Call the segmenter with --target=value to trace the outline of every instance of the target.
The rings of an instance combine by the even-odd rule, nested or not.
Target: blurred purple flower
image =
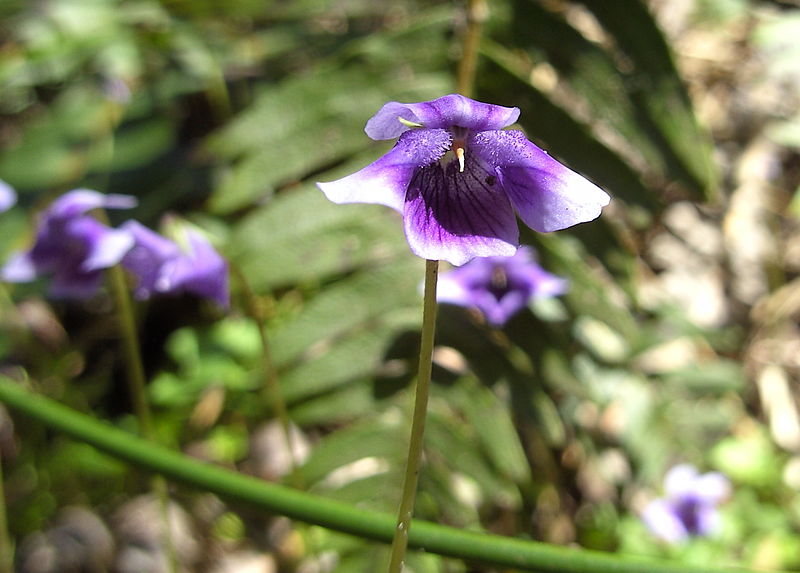
[[[86,213],[95,208],[130,208],[136,205],[136,198],[129,196],[111,194],[107,195],[87,189],[78,189],[66,193],[58,198],[42,213],[33,247],[28,251],[16,254],[7,262],[0,272],[3,280],[11,282],[28,282],[42,276],[52,276],[50,292],[56,298],[86,298],[95,294],[101,285],[103,269],[116,265],[133,245],[133,238],[128,231],[110,228]]]
[[[392,150],[372,164],[353,174],[333,182],[318,183],[318,187],[335,203],[376,203],[391,207],[403,214],[405,235],[413,253],[421,257],[460,265],[475,257],[514,255],[519,242],[515,210],[527,225],[540,232],[554,231],[597,218],[609,199],[608,195],[583,177],[565,167],[531,142],[519,131],[500,131],[517,120],[520,110],[478,102],[460,95],[451,94],[428,102],[405,104],[397,102],[388,102],[367,123],[365,131],[374,140],[399,139]]]
[[[437,299],[442,302],[471,307],[477,307],[484,315],[489,323],[495,326],[502,326],[515,314],[525,307],[531,299],[556,296],[565,293],[568,287],[568,281],[544,270],[535,260],[535,252],[532,248],[523,246],[512,257],[499,257],[477,258],[463,266],[441,275],[437,291]]]
[[[17,195],[14,189],[4,181],[0,180],[0,212],[6,211],[15,205],[17,201]]]
[[[136,278],[137,283],[133,293],[137,299],[148,299],[155,293],[164,294],[172,294],[186,292],[212,300],[227,309],[229,303],[228,267],[226,262],[201,233],[190,228],[184,227],[186,250],[182,249],[179,245],[135,221],[129,221],[121,226],[134,237],[135,245],[125,256],[122,263]]]
[[[683,464],[674,467],[666,474],[664,485],[665,497],[649,502],[642,515],[642,519],[653,534],[672,544],[684,542],[691,536],[704,536],[712,534],[718,527],[720,519],[717,506],[730,495],[731,485],[727,478],[718,472],[711,472],[701,475],[693,465]]]

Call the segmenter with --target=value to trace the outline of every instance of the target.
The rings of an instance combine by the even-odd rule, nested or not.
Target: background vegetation
[[[441,307],[425,459],[416,516],[454,526],[620,553],[669,557],[677,561],[800,569],[800,421],[797,404],[800,236],[798,232],[800,12],[792,2],[745,0],[495,0],[488,3],[474,96],[483,101],[521,107],[520,125],[532,139],[615,197],[598,222],[554,235],[522,234],[549,270],[571,279],[570,293],[520,313],[500,332],[466,309]],[[210,233],[232,265],[233,305],[229,313],[189,297],[154,300],[136,307],[159,442],[206,460],[374,510],[394,511],[399,493],[410,383],[415,370],[423,263],[408,252],[397,214],[377,205],[331,205],[313,185],[363,167],[388,148],[365,137],[362,125],[385,101],[424,101],[453,91],[465,20],[463,4],[449,1],[44,0],[0,4],[0,177],[19,190],[20,203],[0,217],[2,258],[30,243],[35,213],[63,191],[79,187],[138,196],[135,218],[154,227],[167,212],[180,213]],[[53,530],[91,521],[109,545],[96,570],[135,571],[135,551],[159,553],[147,475],[25,418],[1,414],[0,445],[10,530],[21,558],[59,539]],[[63,404],[134,431],[112,305],[106,294],[86,303],[47,300],[45,284],[3,286],[0,349],[1,371]],[[175,536],[178,557],[186,571],[243,571],[245,561],[266,571],[373,571],[385,558],[385,546],[230,505],[210,494],[171,486],[182,521]],[[681,461],[725,473],[734,484],[718,536],[669,547],[649,534],[638,516],[647,501],[660,495],[663,474]],[[267,390],[258,328],[247,308],[252,301],[267,330],[272,358],[295,431],[295,472]],[[419,553],[409,562],[414,571],[465,572],[497,569]]]

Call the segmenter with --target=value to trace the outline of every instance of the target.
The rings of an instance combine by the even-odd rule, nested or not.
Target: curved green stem
[[[436,299],[436,291],[439,261],[427,260],[424,287],[423,318],[417,380],[409,446],[400,505],[393,537],[389,569],[389,573],[401,573],[408,542],[422,456],[424,433],[431,376],[437,304]]]
[[[331,529],[382,542],[390,542],[395,529],[395,517],[388,514],[367,512],[360,508],[237,473],[227,469],[202,462],[139,438],[25,389],[19,383],[0,375],[0,400],[10,407],[50,427],[144,469],[160,473],[171,479],[246,505],[250,509],[272,512]],[[458,529],[415,519],[413,530],[409,531],[408,546],[445,556],[531,571],[559,573],[725,573],[755,573],[743,568],[728,568],[705,565],[701,566],[577,549]]]

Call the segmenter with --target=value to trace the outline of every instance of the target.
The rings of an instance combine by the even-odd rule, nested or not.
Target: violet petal
[[[471,131],[499,130],[512,124],[518,119],[520,111],[517,107],[510,108],[476,101],[457,94],[450,94],[428,102],[406,104],[398,102],[388,102],[366,124],[365,131],[370,138],[377,140],[392,139],[409,130],[408,126],[400,122],[398,117],[429,129],[460,127]]]
[[[718,531],[721,524],[721,517],[719,511],[716,506],[700,504],[695,511],[695,534],[705,536],[710,535]]]
[[[642,518],[645,524],[652,533],[658,537],[670,543],[679,543],[685,541],[688,537],[688,532],[682,522],[675,513],[669,504],[661,499],[656,499],[647,505],[642,514]]]
[[[699,476],[696,480],[696,484],[695,495],[704,503],[713,505],[722,502],[730,496],[731,492],[731,483],[725,476],[718,472],[709,472]]]
[[[21,283],[33,281],[37,278],[37,271],[29,252],[19,252],[12,255],[10,259],[5,264],[0,272],[0,277],[5,281],[15,283]]]
[[[17,195],[14,189],[4,181],[0,180],[0,212],[6,211],[15,205],[17,201]]]
[[[416,171],[422,167],[438,161],[447,151],[451,142],[451,136],[445,129],[408,131],[402,135],[392,150],[373,163],[355,173],[335,181],[316,184],[333,203],[362,203],[381,204],[402,212],[407,188]]]
[[[477,304],[487,318],[488,322],[495,326],[502,326],[513,316],[527,306],[528,295],[525,292],[517,290],[512,290],[497,298],[488,293],[484,301]]]
[[[485,285],[489,284],[491,280],[492,270],[491,258],[475,258],[467,264],[440,275],[437,287],[437,301],[464,306],[475,306],[474,290],[485,289]]]
[[[187,237],[189,244],[189,253],[177,259],[171,271],[171,278],[174,288],[180,288],[195,295],[213,300],[226,309],[229,304],[228,270],[227,263],[219,254],[205,237],[199,233],[187,229]]]
[[[697,489],[696,485],[699,474],[698,470],[691,464],[679,464],[672,467],[667,473],[664,478],[664,490],[665,494],[668,499],[676,499],[689,496],[694,497]]]
[[[45,216],[50,218],[65,219],[81,215],[93,209],[100,208],[131,208],[136,206],[137,202],[135,198],[127,195],[113,194],[105,194],[87,189],[77,189],[68,192],[56,199],[46,211]]]
[[[180,256],[181,252],[178,245],[136,221],[130,220],[123,224],[121,228],[131,233],[135,241],[133,248],[129,251],[123,259],[123,264],[136,278],[136,285],[134,289],[134,296],[141,300],[149,298],[156,290],[156,285],[161,275],[164,262]]]
[[[467,153],[477,154],[490,164],[496,166],[501,183],[518,213],[527,225],[540,232],[550,232],[595,219],[600,215],[601,208],[608,204],[610,198],[606,193],[582,176],[569,169],[554,159],[544,151],[526,139],[522,132],[512,130],[477,133],[470,138]]]
[[[82,270],[89,271],[109,268],[120,262],[124,256],[132,247],[134,243],[134,237],[124,229],[112,229],[89,216],[81,216],[73,219],[67,223],[66,228],[68,235],[75,239],[83,241],[86,246],[85,258],[79,263]]]

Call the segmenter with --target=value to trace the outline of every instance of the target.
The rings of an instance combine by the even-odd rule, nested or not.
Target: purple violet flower
[[[133,238],[127,231],[110,228],[86,213],[95,208],[130,208],[136,205],[136,198],[129,196],[111,194],[107,195],[87,189],[78,189],[66,193],[58,198],[42,213],[33,247],[28,251],[16,254],[6,263],[0,272],[3,280],[10,282],[28,282],[45,275],[52,277],[50,292],[56,298],[88,298],[96,293],[102,282],[102,270],[116,265],[133,245]]]
[[[696,468],[688,464],[674,466],[667,474],[664,483],[665,497],[649,502],[642,515],[643,521],[654,535],[669,543],[675,544],[684,542],[691,536],[706,536],[715,532],[719,526],[720,518],[717,506],[730,495],[731,485],[727,478],[718,472],[699,474]]]
[[[17,195],[14,189],[4,181],[0,180],[0,212],[5,212],[16,204],[17,200]]]
[[[397,102],[388,102],[365,125],[366,134],[377,141],[399,138],[393,149],[381,158],[359,171],[336,181],[316,184],[334,203],[376,203],[391,207],[403,215],[406,238],[412,251],[422,258],[447,261],[458,266],[475,257],[514,255],[519,242],[515,210],[527,225],[540,232],[554,231],[597,218],[609,199],[608,195],[583,177],[565,167],[527,139],[521,131],[500,131],[518,120],[519,109],[481,103],[454,93],[428,102],[406,104]]]
[[[502,326],[514,315],[527,306],[530,299],[556,296],[565,293],[568,287],[568,280],[546,272],[536,261],[535,252],[531,247],[522,246],[512,257],[498,257],[476,258],[463,266],[443,274],[440,278],[437,290],[437,299],[442,302],[471,307],[477,307],[492,326]]]
[[[129,221],[121,226],[134,237],[135,245],[125,256],[121,263],[136,277],[137,282],[133,295],[139,299],[148,299],[154,294],[172,294],[186,292],[214,301],[226,309],[229,304],[228,268],[226,262],[201,233],[188,227],[183,227],[186,249],[182,249],[179,245],[135,221]]]

